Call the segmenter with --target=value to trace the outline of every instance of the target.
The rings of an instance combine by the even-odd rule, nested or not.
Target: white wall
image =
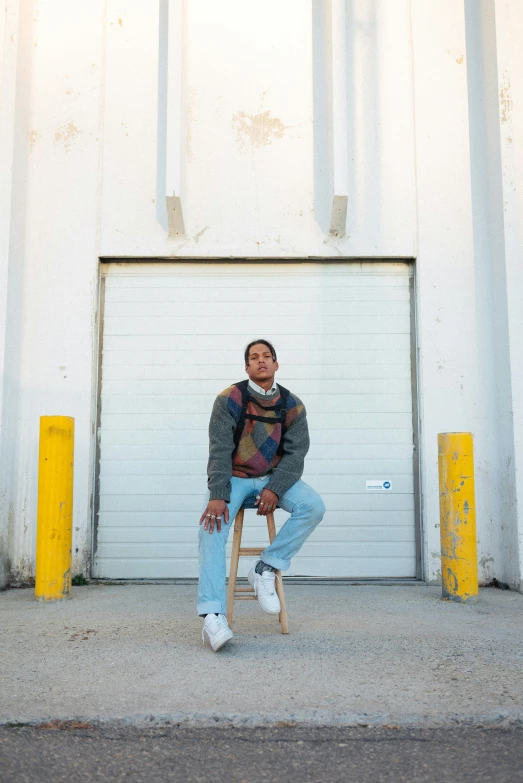
[[[505,0],[494,0],[497,56],[497,81],[499,101],[498,114],[501,161],[503,232],[507,307],[502,316],[507,318],[510,374],[505,375],[504,382],[509,384],[511,405],[508,414],[512,429],[510,440],[505,432],[504,464],[501,485],[507,514],[500,517],[502,545],[507,571],[507,580],[523,589],[523,363],[520,358],[523,335],[523,200],[521,184],[523,180],[523,49],[522,45],[523,5]]]
[[[103,64],[104,2],[44,3],[22,1],[18,4],[19,24],[4,44],[17,46],[16,97],[13,120],[14,134],[10,212],[1,214],[10,234],[3,399],[1,518],[9,527],[9,558],[15,580],[23,580],[34,572],[35,529],[39,416],[65,414],[76,418],[74,529],[75,570],[79,570],[87,553],[92,452],[93,366],[95,350],[101,123],[100,98]]]
[[[333,68],[330,0],[247,2],[240,0],[171,0],[171,16],[178,2],[182,30],[180,105],[169,103],[168,41],[166,37],[167,1],[111,0],[74,1],[8,0],[3,24],[1,129],[7,142],[0,150],[0,312],[0,358],[3,362],[0,499],[0,538],[16,579],[33,574],[39,415],[64,413],[76,417],[75,508],[75,571],[87,566],[90,538],[97,357],[98,258],[257,258],[416,257],[422,476],[423,547],[426,579],[437,580],[439,572],[439,528],[436,439],[438,431],[469,430],[475,432],[480,576],[519,584],[523,549],[517,503],[523,490],[519,468],[523,454],[523,376],[517,356],[522,334],[520,206],[517,184],[522,182],[520,101],[515,100],[523,89],[519,11],[509,1],[345,0],[346,149],[347,225],[344,237],[329,234],[336,153],[332,108],[340,96],[340,71]],[[180,192],[186,235],[169,237],[165,207],[167,146],[173,139],[169,118],[179,124]]]
[[[164,203],[165,169],[163,91],[165,63],[160,43],[165,27],[157,5],[109,0],[107,22],[107,72],[105,88],[103,201],[101,251],[104,256],[264,257],[360,255],[414,256],[415,210],[408,0],[355,0],[349,4],[347,67],[350,74],[348,95],[349,161],[347,176],[350,186],[347,235],[342,241],[328,236],[315,217],[314,190],[323,191],[329,214],[332,198],[321,180],[329,181],[328,162],[323,166],[321,149],[328,141],[329,116],[315,124],[315,102],[323,104],[321,71],[329,49],[329,30],[322,41],[313,36],[312,22],[328,24],[328,3],[268,0],[262,4],[240,0],[187,2],[183,37],[184,57],[181,155],[182,161],[182,202],[187,236],[178,239],[167,236]]]

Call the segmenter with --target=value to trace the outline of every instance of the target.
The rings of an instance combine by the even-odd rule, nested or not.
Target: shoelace
[[[261,579],[269,595],[271,596],[275,594],[275,580],[277,576],[275,572],[264,571],[261,576]],[[269,574],[267,578],[263,578],[265,574]],[[274,575],[274,580],[272,578]],[[255,593],[256,595],[256,588]]]

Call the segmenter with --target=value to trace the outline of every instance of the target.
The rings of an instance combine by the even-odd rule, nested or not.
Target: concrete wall
[[[8,0],[1,33],[2,129],[0,200],[0,358],[3,362],[0,499],[0,578],[22,581],[34,573],[38,416],[62,413],[76,417],[75,508],[75,572],[89,568],[96,387],[99,257],[126,258],[416,258],[417,318],[424,572],[427,580],[439,579],[439,547],[436,437],[439,431],[472,430],[476,438],[477,492],[480,577],[520,584],[523,549],[518,500],[522,497],[523,373],[516,353],[523,331],[520,224],[521,142],[522,43],[516,36],[522,12],[507,0],[440,0],[293,0],[258,3],[241,0],[77,1]],[[179,198],[184,222],[168,221],[166,196]],[[346,225],[331,221],[334,195],[347,210]]]

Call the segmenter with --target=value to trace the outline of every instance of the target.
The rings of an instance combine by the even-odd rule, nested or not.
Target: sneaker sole
[[[210,645],[213,651],[217,651],[222,648],[225,644],[233,638],[233,634],[230,629],[226,632],[225,632],[215,640],[214,645],[211,642],[210,638],[208,634],[207,635],[209,639]]]
[[[258,600],[258,602],[263,611],[271,615],[279,615],[281,611],[281,606],[277,609],[274,610],[265,608],[261,602],[259,596],[255,590],[255,594]],[[252,569],[248,574],[248,580],[252,587],[255,589],[254,580],[254,573]]]

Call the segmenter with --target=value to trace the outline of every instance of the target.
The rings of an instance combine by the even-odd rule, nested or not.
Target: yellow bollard
[[[73,501],[74,441],[74,418],[63,416],[43,416],[40,420],[39,472],[38,491],[36,567],[35,598],[47,601],[71,597]]]
[[[438,438],[438,454],[440,505],[440,521],[442,588],[442,599],[466,603],[476,603],[478,596],[478,579],[476,533],[476,517],[474,479],[473,440],[472,433],[439,433]]]

